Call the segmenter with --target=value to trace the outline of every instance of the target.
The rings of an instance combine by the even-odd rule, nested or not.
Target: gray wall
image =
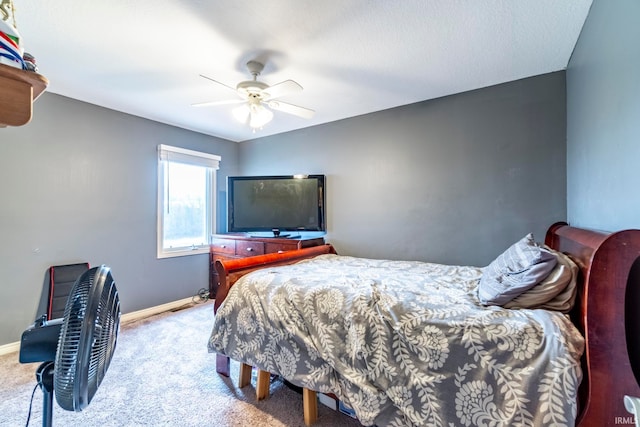
[[[568,219],[574,225],[612,231],[629,228],[640,228],[640,155],[640,0],[618,0],[614,1],[594,0],[589,14],[567,69],[567,87]]]
[[[175,128],[47,93],[34,104],[34,120],[26,126],[0,130],[0,282],[0,345],[16,341],[35,317],[45,271],[51,265],[83,261],[111,266],[118,285],[125,313],[188,297],[207,284],[207,255],[156,260],[156,145],[167,144],[222,155],[219,174],[219,211],[224,211],[225,176],[241,174],[325,173],[328,177],[328,238],[341,253],[374,257],[418,259],[457,264],[485,265],[515,240],[532,230],[540,240],[549,223],[566,218],[565,93],[564,71],[239,144]],[[220,212],[218,228],[223,231],[225,216]]]
[[[566,125],[565,72],[559,72],[393,109],[279,135],[240,143],[240,173],[248,175],[304,173],[323,173],[327,175],[328,239],[340,253],[367,257],[424,260],[455,264],[486,265],[509,245],[532,230],[539,241],[543,240],[546,229],[553,222],[566,219]]]
[[[0,345],[19,340],[20,333],[34,321],[46,269],[51,265],[88,261],[93,266],[105,263],[111,267],[120,295],[123,312],[129,312],[189,297],[208,284],[208,255],[200,255],[156,260],[156,208],[157,144],[167,144],[221,155],[218,186],[223,196],[226,175],[237,173],[237,144],[109,110],[45,92],[34,104],[34,118],[28,126],[0,129]]]

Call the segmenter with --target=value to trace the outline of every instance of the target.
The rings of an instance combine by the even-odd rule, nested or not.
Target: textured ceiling
[[[15,1],[17,26],[27,51],[35,56],[41,73],[50,80],[49,92],[233,141],[240,141],[266,136],[537,75],[565,69],[591,5],[591,0],[399,0],[282,0],[260,1],[219,0],[161,0]],[[304,119],[276,111],[274,120],[255,132],[231,118],[231,104],[197,108],[192,103],[233,99],[236,94],[199,76],[204,74],[229,86],[250,78],[244,64],[253,58],[267,62],[259,79],[271,85],[289,79],[297,81],[305,90],[281,99],[317,111],[313,119]]]

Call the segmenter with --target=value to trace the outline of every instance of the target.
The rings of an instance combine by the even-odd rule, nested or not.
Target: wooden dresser
[[[210,298],[214,300],[219,284],[218,277],[214,265],[216,260],[234,258],[241,258],[272,253],[277,253],[321,245],[325,243],[324,237],[281,238],[267,237],[251,237],[245,234],[233,234],[221,234],[213,236],[210,248],[209,287]]]

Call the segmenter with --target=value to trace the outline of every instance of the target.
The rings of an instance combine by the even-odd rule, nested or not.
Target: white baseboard
[[[158,314],[168,311],[174,310],[181,307],[194,304],[192,300],[192,296],[187,298],[183,299],[152,307],[124,314],[121,317],[121,324],[130,322],[138,320]]]
[[[148,308],[124,314],[121,317],[120,323],[127,323],[145,318],[168,311],[174,310],[181,307],[194,304],[191,297]],[[18,341],[0,346],[0,356],[20,351],[20,342]]]
[[[8,354],[19,351],[20,346],[20,342],[14,342],[12,343],[11,343],[0,346],[0,356],[7,354]]]

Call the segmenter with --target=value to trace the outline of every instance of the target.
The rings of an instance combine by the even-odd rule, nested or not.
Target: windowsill
[[[205,247],[201,247],[196,249],[184,249],[169,251],[161,252],[157,254],[157,259],[171,258],[185,256],[195,255],[208,254],[209,252],[209,246]]]

